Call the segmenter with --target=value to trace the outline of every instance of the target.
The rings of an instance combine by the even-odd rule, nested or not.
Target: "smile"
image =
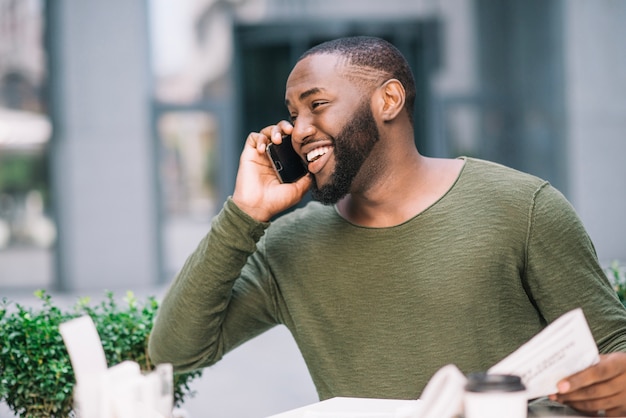
[[[320,158],[327,153],[333,148],[329,146],[323,146],[310,151],[306,156],[307,162],[313,162]]]
[[[331,145],[324,145],[315,148],[306,153],[307,167],[310,173],[315,174],[319,173],[332,157],[334,147]]]

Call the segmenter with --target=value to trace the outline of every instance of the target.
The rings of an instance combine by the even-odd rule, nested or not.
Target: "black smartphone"
[[[291,136],[288,135],[282,138],[282,144],[277,144],[271,143],[267,145],[266,150],[269,158],[275,170],[278,177],[282,183],[291,183],[296,181],[307,173],[307,169],[304,162],[292,147]]]

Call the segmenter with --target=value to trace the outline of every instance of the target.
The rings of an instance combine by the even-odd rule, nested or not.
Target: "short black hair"
[[[393,44],[381,38],[368,36],[355,36],[339,38],[319,44],[306,51],[298,60],[299,61],[307,57],[318,54],[336,54],[344,57],[349,65],[359,67],[367,67],[381,73],[387,79],[395,78],[403,85],[406,95],[405,106],[410,122],[413,123],[413,116],[416,94],[416,90],[414,78],[407,60]]]

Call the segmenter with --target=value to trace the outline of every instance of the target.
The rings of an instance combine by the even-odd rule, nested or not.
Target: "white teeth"
[[[331,147],[325,146],[314,149],[314,150],[311,151],[306,155],[308,163],[316,159],[330,151]]]

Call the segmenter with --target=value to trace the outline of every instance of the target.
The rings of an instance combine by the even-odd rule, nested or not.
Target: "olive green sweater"
[[[594,248],[574,210],[564,197],[545,181],[499,165],[468,158],[464,168],[453,187],[431,207],[401,225],[387,228],[370,228],[353,225],[340,216],[334,207],[311,203],[270,223],[257,223],[228,200],[214,221],[210,232],[187,261],[162,302],[148,348],[154,362],[172,362],[178,371],[210,366],[235,347],[279,323],[289,328],[301,351],[321,399],[337,396],[416,399],[431,376],[441,367],[452,362],[465,372],[486,370],[540,331],[545,325],[575,307],[582,307],[601,352],[626,351],[626,314],[598,264]]]

